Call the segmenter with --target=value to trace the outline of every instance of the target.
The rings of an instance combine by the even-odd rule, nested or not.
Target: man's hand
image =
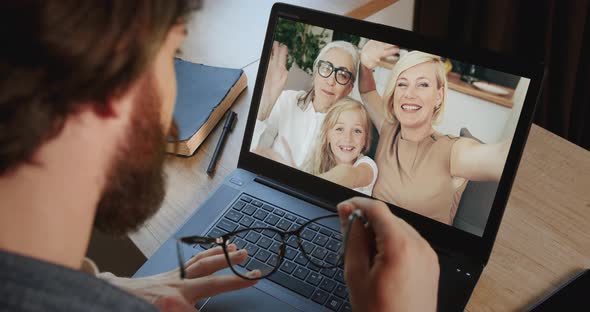
[[[363,47],[361,51],[361,64],[371,70],[375,68],[378,64],[381,59],[387,57],[392,56],[399,53],[399,47],[394,45],[372,40],[369,40]]]
[[[244,280],[234,274],[228,275],[211,275],[216,272],[228,267],[224,253],[220,246],[198,254],[185,263],[187,278],[181,281],[178,269],[152,276],[141,278],[119,278],[110,273],[100,273],[99,277],[135,295],[144,299],[158,307],[162,311],[195,311],[195,305],[198,300],[216,295],[221,293],[240,289],[254,285],[257,281]],[[241,263],[247,259],[247,250],[236,251],[236,245],[230,244],[228,247],[231,263]],[[248,273],[253,277],[259,276],[260,272],[256,270]]]
[[[288,47],[274,40],[271,52],[271,57],[268,66],[266,75],[257,119],[263,121],[267,119],[278,98],[285,87],[288,76],[288,71],[286,67]]]
[[[353,225],[347,244],[345,259],[345,278],[350,291],[350,300],[354,311],[436,311],[439,273],[439,266],[437,256],[426,240],[421,237],[418,232],[403,220],[393,215],[385,204],[379,201],[357,197],[340,203],[338,206],[343,232],[348,222],[348,217],[353,210],[360,209],[368,221],[368,226],[364,226],[357,220]]]

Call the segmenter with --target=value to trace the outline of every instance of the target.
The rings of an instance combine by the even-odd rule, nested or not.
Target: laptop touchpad
[[[211,298],[206,302],[202,301],[197,304],[197,307],[200,307],[200,311],[206,312],[249,311],[270,311],[293,312],[299,311],[286,303],[275,298],[268,294],[253,287],[222,294]]]

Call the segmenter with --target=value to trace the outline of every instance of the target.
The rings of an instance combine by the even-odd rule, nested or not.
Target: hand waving
[[[286,46],[276,41],[274,41],[272,46],[271,57],[269,62],[262,95],[258,116],[258,120],[265,120],[270,114],[278,98],[285,87],[287,81],[288,73],[286,66],[288,50]]]
[[[374,69],[378,64],[381,59],[387,57],[392,56],[399,53],[399,47],[395,45],[390,44],[372,40],[369,40],[363,47],[361,51],[361,64],[370,69]]]

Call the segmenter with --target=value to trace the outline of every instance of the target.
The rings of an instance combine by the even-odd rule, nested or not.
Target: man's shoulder
[[[92,312],[105,311],[156,311],[155,307],[149,304],[141,299],[123,291],[91,275],[53,264],[21,256],[6,252],[0,251],[0,299],[0,310],[21,311],[88,311]]]

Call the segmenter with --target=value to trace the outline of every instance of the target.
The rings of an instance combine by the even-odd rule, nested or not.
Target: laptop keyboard
[[[300,251],[295,236],[291,236],[287,242],[285,254],[280,269],[266,278],[333,311],[347,312],[352,310],[348,300],[348,292],[344,279],[342,268],[322,269],[310,263]],[[206,235],[212,237],[218,237],[226,233],[244,228],[257,227],[274,227],[283,231],[293,230],[309,220],[293,214],[283,209],[247,195],[243,194]],[[314,224],[302,234],[303,246],[314,257],[328,263],[335,264],[337,260],[336,252],[340,247],[342,237],[340,233],[331,229]],[[251,271],[262,266],[276,264],[281,241],[280,238],[268,237],[275,232],[266,233],[261,231],[260,239],[253,243],[244,237],[240,240],[233,241],[239,249],[245,248],[250,255],[250,260],[239,265]],[[213,247],[212,243],[200,246],[206,249]]]

